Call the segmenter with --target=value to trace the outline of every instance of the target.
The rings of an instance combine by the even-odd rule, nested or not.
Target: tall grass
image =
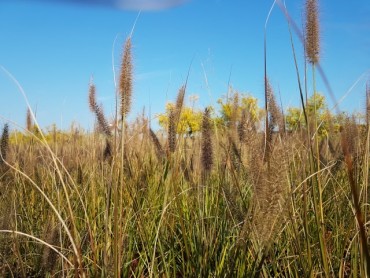
[[[217,117],[216,111],[208,107],[203,112],[200,131],[194,134],[180,134],[178,128],[185,105],[186,84],[180,88],[174,106],[169,109],[168,125],[163,134],[150,128],[146,117],[140,116],[131,123],[126,120],[131,108],[133,73],[131,35],[124,44],[118,88],[116,124],[112,128],[96,98],[96,88],[91,80],[88,91],[88,105],[96,120],[96,128],[92,133],[74,129],[67,132],[55,130],[45,133],[39,128],[32,110],[27,111],[25,132],[10,130],[8,123],[3,126],[0,145],[0,276],[7,277],[303,277],[369,277],[369,258],[367,229],[369,216],[368,186],[370,133],[369,128],[369,85],[364,93],[366,105],[362,122],[352,116],[341,117],[332,114],[326,122],[327,134],[320,133],[323,124],[316,103],[308,103],[306,81],[308,72],[300,73],[295,50],[298,46],[292,42],[292,54],[297,73],[296,78],[300,89],[296,96],[301,99],[302,125],[289,126],[268,79],[267,40],[265,36],[265,105],[262,117],[257,117],[240,104],[242,96],[235,94],[227,102],[231,110],[227,117]],[[303,46],[307,63],[313,66],[312,94],[315,101],[316,87],[315,72],[319,62],[319,22],[317,1],[307,0],[306,5],[306,24]],[[289,28],[296,26],[287,15]]]

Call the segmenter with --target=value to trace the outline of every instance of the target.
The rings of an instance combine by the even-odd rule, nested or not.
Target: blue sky
[[[97,88],[98,101],[102,103],[107,116],[112,116],[114,109],[114,88],[112,64],[112,52],[115,68],[119,70],[122,46],[136,19],[139,11],[119,9],[102,5],[64,4],[57,1],[0,0],[0,64],[15,76],[24,89],[42,127],[55,123],[66,130],[74,120],[90,130],[95,120],[88,108],[87,97],[89,80],[92,75]],[[217,99],[225,95],[229,84],[236,90],[249,93],[260,99],[259,103],[263,107],[263,35],[266,18],[273,1],[227,0],[190,0],[185,3],[169,9],[142,12],[137,22],[133,37],[134,77],[134,89],[132,118],[140,114],[144,108],[153,117],[164,110],[166,102],[175,99],[178,89],[185,81],[190,66],[187,95],[199,95],[197,106],[200,110],[209,105],[216,105]],[[330,82],[337,100],[341,99],[355,82],[360,80],[340,105],[341,110],[358,111],[364,108],[364,94],[366,82],[369,78],[370,62],[370,5],[368,0],[361,0],[350,2],[342,0],[336,1],[319,1],[322,36],[321,64]],[[277,6],[272,13],[267,27],[268,75],[276,93],[280,92],[284,108],[300,105],[298,91],[286,19]],[[25,126],[26,105],[17,88],[5,73],[0,71],[0,116],[16,122]],[[298,25],[302,25],[303,1],[287,0],[286,4],[289,12]],[[301,69],[303,71],[303,50],[295,35],[295,41]],[[326,88],[318,78],[318,90],[327,95]]]

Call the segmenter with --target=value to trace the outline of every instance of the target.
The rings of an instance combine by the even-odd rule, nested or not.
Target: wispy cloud
[[[165,9],[183,4],[189,0],[114,0],[115,3],[116,1],[117,6],[125,9],[140,10],[160,10]]]
[[[190,1],[191,0],[103,0],[105,1],[99,0],[38,0],[43,1],[50,3],[55,2],[78,3],[78,4],[91,5],[89,4],[95,5],[97,4],[124,9],[133,10],[143,10],[147,11],[152,10],[161,10],[166,9],[180,5]]]

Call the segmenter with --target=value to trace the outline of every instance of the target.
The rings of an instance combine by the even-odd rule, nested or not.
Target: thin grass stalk
[[[74,253],[75,257],[74,257],[76,264],[76,275],[80,275],[81,277],[85,277],[81,252],[77,249],[77,244],[79,240],[77,236],[77,231],[75,223],[75,218],[67,191],[66,185],[63,179],[57,159],[55,155],[51,149],[45,137],[38,124],[35,116],[31,108],[27,97],[25,92],[20,84],[16,78],[2,66],[0,66],[1,68],[10,78],[16,85],[21,93],[31,113],[32,118],[35,123],[37,129],[40,131],[39,134],[41,138],[39,138],[32,133],[31,134],[35,139],[42,143],[50,154],[52,158],[53,163],[56,168],[56,171],[61,182],[64,194],[65,194],[68,210],[72,225],[71,232],[68,228],[56,209],[55,210],[59,219],[63,221],[64,227],[68,235],[73,248]],[[42,190],[26,175],[16,168],[11,166],[9,163],[6,163],[9,167],[18,172],[22,175],[29,179],[39,190],[41,194],[45,197],[47,201],[49,200]],[[54,208],[51,202],[47,202]]]
[[[120,113],[121,121],[121,144],[119,176],[120,177],[119,184],[115,182],[114,191],[114,210],[113,214],[114,220],[114,245],[113,249],[114,261],[114,277],[118,278],[121,277],[121,267],[122,241],[122,230],[123,208],[123,189],[125,184],[124,175],[125,151],[126,116],[129,112],[131,107],[132,85],[132,58],[131,51],[132,47],[131,42],[131,35],[126,41],[122,60],[119,86],[119,90],[121,99]]]
[[[350,148],[348,139],[349,135],[344,131],[342,131],[342,135],[341,142],[349,181],[354,209],[355,209],[355,216],[357,221],[359,232],[362,255],[364,257],[362,260],[367,277],[370,277],[370,257],[367,240],[367,234],[365,228],[364,217],[362,213],[358,191],[353,167],[353,160],[350,152]]]
[[[17,261],[20,267],[21,271],[22,277],[26,277],[25,267],[25,263],[22,258],[20,247],[20,243],[18,238],[18,234],[16,233],[14,233],[12,234],[14,243],[13,247],[13,251],[16,257],[17,257]],[[14,221],[14,230],[17,231],[18,229],[18,219],[17,215],[18,215],[16,203],[16,198],[17,194],[15,189],[13,189],[13,201]]]
[[[269,122],[268,113],[269,113],[268,106],[268,95],[267,66],[267,59],[266,32],[265,30],[264,41],[264,88],[265,108],[265,129],[264,150],[264,161],[268,163],[269,163],[269,146],[271,142],[271,140],[269,130],[270,130],[269,126]]]
[[[370,80],[368,83],[367,81],[366,88],[366,93],[365,91],[366,97],[365,95],[366,99],[366,123],[367,129],[369,129],[370,123]]]
[[[75,257],[73,257],[79,259],[78,250],[73,235],[73,229],[71,232],[65,222],[58,211],[49,198],[41,188],[26,174],[13,166],[6,162],[5,162],[8,167],[18,173],[22,176],[28,181],[29,181],[31,185],[35,187],[40,193],[52,209],[66,232],[72,246],[74,253]]]
[[[115,181],[113,190],[114,194],[114,198],[113,223],[113,239],[114,237],[113,244],[114,276],[115,278],[119,278],[121,276],[120,273],[120,242],[119,238],[120,238],[119,234],[120,218],[121,213],[119,209],[120,207],[121,196],[120,195],[121,190],[121,186],[123,186],[123,182],[121,179],[120,182],[116,182]],[[121,154],[121,158],[119,168],[120,169],[119,174],[121,177],[123,174],[123,164],[122,153]],[[123,151],[123,145],[121,145],[121,152],[124,152]],[[124,140],[121,138],[121,143]],[[123,136],[121,133],[122,138]]]
[[[267,164],[269,169],[270,153],[269,154],[270,149],[269,148],[271,144],[271,138],[269,122],[269,109],[268,104],[269,94],[267,70],[267,25],[272,11],[275,5],[276,1],[274,1],[270,9],[265,22],[264,31],[264,87],[265,109],[265,129],[264,146],[263,161],[268,163]]]
[[[325,230],[323,200],[322,196],[323,192],[321,181],[319,174],[321,168],[320,165],[319,136],[318,131],[317,101],[316,100],[316,89],[315,68],[315,64],[312,64],[313,83],[314,97],[314,112],[313,116],[315,136],[314,137],[314,144],[315,150],[311,149],[311,153],[313,166],[314,172],[319,173],[314,177],[314,181],[312,191],[314,199],[315,215],[318,232],[318,237],[320,245],[321,257],[326,277],[329,277],[329,270],[327,252],[325,238]],[[314,157],[317,157],[315,162]]]
[[[312,74],[314,106],[314,114],[313,116],[315,136],[314,140],[316,160],[312,160],[313,164],[311,168],[318,174],[320,171],[319,138],[318,131],[317,103],[316,98],[316,86],[315,65],[319,63],[320,45],[319,28],[318,7],[317,0],[306,0],[306,17],[305,28],[306,32],[305,41],[305,52],[307,61],[312,65]],[[318,239],[320,244],[321,258],[324,269],[325,275],[327,278],[329,275],[328,256],[326,247],[325,236],[325,229],[322,194],[323,192],[320,176],[317,174],[314,179],[314,186],[312,190],[314,201],[315,215],[318,232]],[[312,159],[314,156],[314,152],[311,147]],[[317,192],[319,196],[315,196]]]
[[[83,200],[80,192],[74,180],[67,169],[66,168],[62,161],[52,153],[51,149],[50,151],[51,153],[53,158],[55,159],[55,163],[58,163],[57,174],[58,172],[58,177],[61,181],[62,184],[65,184],[63,177],[61,175],[61,169],[65,173],[73,188],[74,192],[76,192],[79,201],[82,207],[86,222],[90,239],[94,265],[94,268],[97,269],[95,251],[95,247],[94,240],[91,227],[92,227],[90,219],[88,215],[86,206]],[[82,277],[86,274],[82,273]]]
[[[0,233],[7,233],[20,235],[31,239],[41,244],[57,253],[63,260],[63,261],[67,262],[70,267],[73,267],[73,263],[60,251],[52,245],[46,242],[41,239],[29,234],[14,230],[0,230]]]
[[[364,171],[363,175],[364,185],[364,189],[365,194],[363,194],[363,203],[367,203],[368,198],[369,174],[369,161],[370,139],[370,125],[369,127],[370,121],[370,89],[369,82],[367,82],[366,87],[366,133],[365,131],[366,137],[365,148],[363,156],[364,156]],[[368,207],[364,205],[364,223],[367,223],[367,217]]]
[[[114,143],[113,147],[114,151],[114,154],[116,154],[118,146],[117,147],[118,143],[117,141],[118,139],[118,120],[119,100],[120,94],[118,89],[116,77],[116,73],[114,59],[114,49],[116,41],[118,37],[118,35],[117,34],[113,43],[112,50],[112,68],[114,84],[115,92],[115,98],[114,123],[114,135],[113,133],[114,139]]]

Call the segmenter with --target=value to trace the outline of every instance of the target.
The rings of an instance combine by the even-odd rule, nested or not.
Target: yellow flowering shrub
[[[200,131],[202,122],[202,112],[192,108],[188,107],[183,107],[182,109],[177,128],[177,133],[180,134],[184,134],[188,133],[189,134],[194,133]],[[170,109],[174,109],[175,105],[172,103],[168,103],[166,106],[166,112],[158,115],[157,117],[159,122],[159,124],[162,128],[167,129],[168,125],[169,117],[168,117]]]

